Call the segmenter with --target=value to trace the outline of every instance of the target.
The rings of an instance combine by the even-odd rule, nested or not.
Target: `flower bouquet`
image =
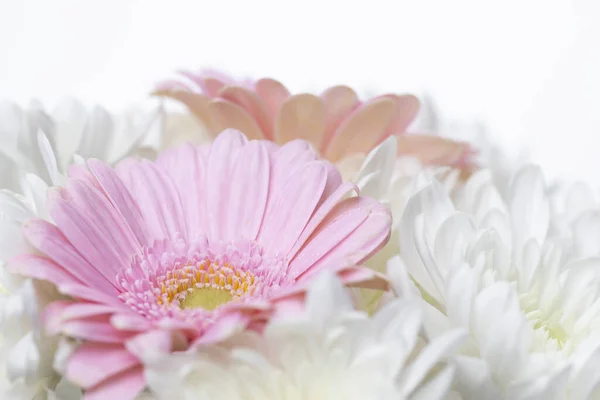
[[[277,80],[238,81],[214,71],[186,73],[157,85],[154,94],[161,106],[112,114],[102,107],[90,108],[72,99],[50,111],[37,102],[23,108],[11,103],[0,103],[0,283],[0,399],[100,400],[167,399],[249,400],[390,399],[600,399],[600,207],[595,193],[583,183],[547,184],[539,167],[507,160],[489,143],[466,143],[417,128],[420,101],[412,95],[387,94],[362,101],[351,87],[334,86],[319,94],[293,94]],[[182,104],[185,112],[174,112],[161,105],[166,100]]]

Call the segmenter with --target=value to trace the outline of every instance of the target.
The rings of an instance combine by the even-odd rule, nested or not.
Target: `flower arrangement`
[[[363,101],[349,86],[334,86],[319,94],[294,94],[274,79],[238,81],[215,71],[187,72],[157,85],[154,96],[179,102],[188,110],[178,115],[161,107],[116,114],[69,100],[50,112],[37,102],[23,108],[11,103],[0,103],[0,398],[64,400],[203,399],[229,400],[404,399],[600,399],[600,209],[595,194],[583,183],[549,185],[538,166],[499,162],[483,146],[412,129],[421,104],[415,96],[388,94]]]

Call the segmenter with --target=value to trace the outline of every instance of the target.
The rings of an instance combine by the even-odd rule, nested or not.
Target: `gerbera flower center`
[[[277,256],[266,256],[261,247],[254,242],[242,240],[229,243],[209,243],[204,237],[191,242],[166,240],[156,242],[153,246],[145,248],[141,254],[134,257],[130,266],[122,270],[118,278],[122,291],[120,298],[133,309],[144,316],[153,319],[169,317],[197,320],[199,318],[207,321],[212,319],[208,313],[217,312],[219,308],[233,302],[243,302],[256,297],[264,296],[287,282],[285,260]]]
[[[182,309],[203,308],[207,310],[212,310],[223,304],[247,294],[251,294],[255,286],[255,275],[250,272],[240,270],[226,263],[222,266],[209,260],[198,261],[195,265],[187,265],[182,268],[175,269],[167,272],[166,275],[157,277],[161,289],[157,301],[159,305],[170,304],[175,300]]]
[[[230,292],[223,289],[205,288],[192,288],[188,292],[180,303],[180,307],[183,309],[189,309],[202,308],[208,310],[213,310],[223,304],[230,302],[233,298]]]

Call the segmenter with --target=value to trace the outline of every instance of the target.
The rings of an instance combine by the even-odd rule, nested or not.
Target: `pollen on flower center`
[[[225,290],[208,287],[202,288],[194,288],[187,292],[180,304],[181,309],[187,309],[202,308],[208,310],[213,310],[223,304],[227,303],[233,299],[233,295],[229,292]]]
[[[131,264],[122,269],[117,277],[118,283],[121,290],[120,299],[137,312],[150,319],[171,318],[210,322],[210,313],[219,312],[220,307],[233,302],[245,302],[252,298],[268,296],[271,291],[276,291],[292,279],[286,276],[286,260],[278,255],[265,255],[262,248],[252,241],[243,240],[209,243],[205,237],[200,237],[191,243],[183,240],[161,240],[143,249],[141,253],[132,258]]]
[[[182,308],[186,309],[199,307],[211,310],[238,297],[251,293],[254,288],[255,278],[254,274],[237,269],[228,264],[220,265],[205,259],[193,265],[189,265],[169,271],[163,276],[157,277],[161,289],[157,301],[159,305],[168,304],[175,302]]]

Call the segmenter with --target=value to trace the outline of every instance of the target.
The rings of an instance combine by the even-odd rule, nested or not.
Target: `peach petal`
[[[398,155],[408,155],[416,157],[424,164],[452,166],[461,162],[464,156],[470,153],[470,147],[467,143],[455,141],[437,136],[423,135],[412,135],[408,136],[397,136]]]
[[[317,150],[321,146],[325,124],[325,108],[320,98],[310,94],[300,94],[288,98],[283,104],[277,118],[275,128],[275,142],[282,144],[298,138],[309,141]]]
[[[250,140],[257,139],[263,139],[263,135],[262,131],[250,114],[238,105],[226,100],[216,99],[209,102],[209,111],[213,124],[213,126],[218,133],[228,128],[234,128],[244,133]]]
[[[325,156],[330,160],[336,162],[343,158],[345,154],[360,153],[367,153],[385,138],[386,131],[393,117],[395,102],[386,98],[382,98],[371,101],[351,114],[336,131],[326,151]]]
[[[329,144],[336,130],[340,124],[355,108],[361,104],[355,91],[346,86],[335,86],[326,90],[321,96],[321,98],[325,106],[325,118],[324,139],[320,149],[322,153],[325,153],[326,148]]]
[[[274,121],[281,107],[287,98],[290,97],[290,93],[284,85],[274,79],[264,78],[255,83],[255,90],[265,103],[272,121]]]
[[[238,105],[247,111],[254,119],[258,125],[266,139],[273,140],[273,123],[271,118],[268,113],[266,106],[262,100],[253,92],[245,88],[237,86],[224,86],[219,93],[219,97],[223,99],[228,100]]]
[[[204,94],[187,91],[169,91],[161,90],[154,93],[156,95],[167,97],[183,103],[188,108],[190,112],[194,114],[206,128],[209,133],[214,137],[220,132],[214,125],[212,122],[209,107],[210,99]]]
[[[381,96],[384,98],[392,99],[395,103],[395,110],[393,118],[389,125],[385,136],[382,140],[392,135],[405,133],[408,127],[416,117],[420,107],[420,102],[417,97],[410,95],[390,95]]]
[[[198,81],[200,86],[206,95],[211,98],[217,97],[219,92],[226,84],[225,82],[220,79],[213,77],[208,76]]]

